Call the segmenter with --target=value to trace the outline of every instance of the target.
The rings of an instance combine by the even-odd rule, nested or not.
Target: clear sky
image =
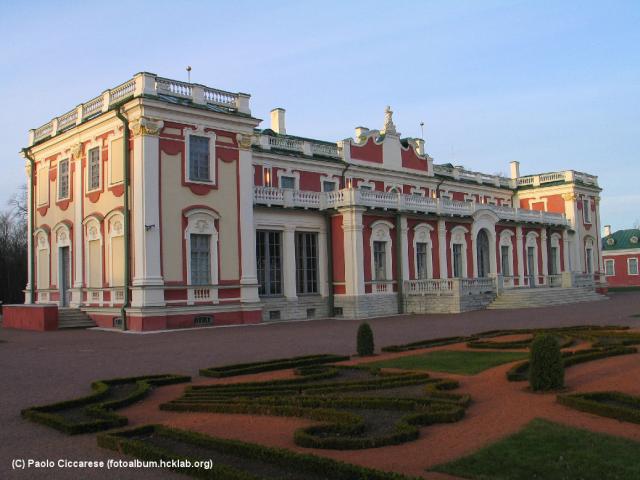
[[[450,162],[489,173],[508,173],[510,160],[520,160],[522,175],[569,168],[598,175],[603,191],[601,206],[602,224],[610,223],[614,229],[631,227],[640,217],[640,1],[491,1],[290,1],[187,1],[69,2],[49,0],[45,2],[0,0],[0,98],[3,104],[0,119],[0,209],[24,179],[24,165],[17,152],[27,143],[27,132],[143,70],[186,81],[185,66],[192,65],[192,81],[229,90],[251,93],[253,115],[267,120],[270,108],[286,107],[288,133],[336,141],[352,135],[355,126],[382,127],[385,105],[391,105],[398,130],[405,136],[420,136],[420,121],[424,121],[427,150],[437,163]]]

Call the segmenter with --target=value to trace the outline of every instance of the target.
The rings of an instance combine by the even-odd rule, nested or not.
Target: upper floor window
[[[605,275],[608,276],[614,276],[615,274],[615,269],[614,260],[612,259],[608,259],[604,261],[605,269]]]
[[[336,189],[336,182],[334,181],[329,181],[325,180],[322,184],[322,189],[324,192],[328,192],[335,191]]]
[[[636,258],[630,258],[627,260],[628,264],[628,275],[638,275],[638,259]]]
[[[88,153],[88,190],[90,191],[95,190],[100,188],[100,156],[99,147],[91,149]]]
[[[588,198],[586,198],[582,200],[583,204],[583,218],[585,223],[591,223],[591,213],[590,202]]]
[[[60,161],[59,165],[58,180],[58,199],[60,200],[69,198],[69,159],[65,159]]]
[[[210,138],[201,136],[191,135],[189,137],[189,180],[204,182],[211,182],[210,161]]]
[[[282,175],[280,178],[280,188],[287,189],[295,189],[295,177]]]
[[[361,190],[372,190],[372,187],[368,185],[360,185],[358,188]]]

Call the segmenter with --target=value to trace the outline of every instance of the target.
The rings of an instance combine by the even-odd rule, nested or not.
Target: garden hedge
[[[127,418],[112,412],[131,404],[147,396],[153,387],[190,381],[190,377],[170,374],[155,375],[135,377],[117,378],[92,382],[91,387],[93,393],[87,396],[42,406],[28,408],[21,411],[22,417],[48,426],[70,435],[100,431],[123,426],[127,424]],[[134,390],[123,398],[110,400],[109,397],[112,392],[112,387],[125,384],[135,384]],[[81,408],[83,414],[90,418],[86,421],[74,421],[64,416],[65,411]]]
[[[559,342],[555,336],[548,334],[543,334],[535,337],[531,344],[529,370],[529,383],[533,391],[545,391],[561,389],[564,385],[564,364]]]
[[[305,474],[338,480],[418,480],[413,477],[409,477],[394,473],[389,473],[349,464],[323,457],[292,452],[287,450],[238,441],[213,437],[190,431],[180,430],[158,425],[148,425],[133,429],[116,432],[103,433],[98,436],[98,444],[102,447],[145,460],[201,460],[203,457],[189,456],[178,453],[167,448],[160,448],[156,445],[150,445],[148,439],[155,435],[171,440],[184,446],[211,450],[214,458],[216,453],[259,462],[286,470],[303,478]],[[261,480],[265,478],[218,461],[214,462],[212,470],[189,468],[172,468],[177,472],[200,478],[220,480]]]
[[[613,391],[605,391],[601,392],[595,392],[559,395],[556,399],[559,403],[574,409],[627,422],[640,423],[640,397]]]
[[[374,354],[374,339],[373,332],[369,324],[365,322],[360,324],[357,333],[357,352],[360,357],[370,356]]]
[[[270,361],[236,364],[218,367],[205,368],[200,370],[199,375],[218,378],[243,375],[300,367],[325,364],[348,360],[350,356],[342,356],[330,354],[320,354],[273,360]]]

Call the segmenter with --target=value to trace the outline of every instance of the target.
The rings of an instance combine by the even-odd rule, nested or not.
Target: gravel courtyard
[[[16,458],[90,460],[113,458],[114,454],[97,447],[94,434],[68,437],[54,430],[21,419],[19,413],[22,408],[64,400],[89,393],[89,383],[98,379],[160,373],[178,373],[196,376],[200,367],[316,353],[354,354],[358,321],[340,320],[317,320],[313,321],[168,332],[153,334],[129,334],[92,330],[33,332],[0,329],[0,478],[119,478],[185,478],[165,471],[135,470],[106,471],[46,469],[11,470],[11,461]],[[369,320],[375,333],[376,347],[430,338],[468,334],[495,329],[592,324],[611,324],[640,326],[640,318],[630,316],[640,314],[640,292],[611,294],[611,300],[538,309],[479,311],[456,315],[398,316]]]

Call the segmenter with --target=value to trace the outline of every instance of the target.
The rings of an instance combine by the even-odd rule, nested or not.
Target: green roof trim
[[[603,237],[602,244],[603,251],[610,251],[630,249],[640,249],[640,229],[628,229],[624,230],[619,230],[606,237]]]

